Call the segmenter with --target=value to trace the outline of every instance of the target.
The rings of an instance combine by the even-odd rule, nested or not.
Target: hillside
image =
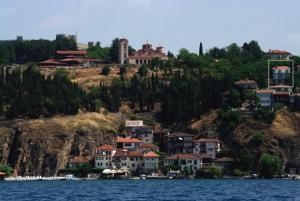
[[[81,113],[75,116],[57,117],[47,119],[31,120],[23,120],[17,123],[13,123],[10,125],[0,127],[0,163],[7,163],[12,165],[17,170],[20,175],[56,175],[59,169],[66,167],[69,159],[73,156],[81,155],[91,158],[96,146],[106,143],[113,144],[115,143],[113,136],[117,133],[118,128],[121,123],[121,119],[116,114],[110,114],[106,115],[95,113]]]

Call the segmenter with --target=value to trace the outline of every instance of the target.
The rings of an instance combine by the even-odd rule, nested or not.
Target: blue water
[[[0,201],[12,200],[16,201],[21,200],[27,201],[32,200],[52,200],[76,200],[80,201],[91,200],[102,200],[107,201],[114,200],[137,201],[150,200],[152,201],[159,200],[163,201],[168,200],[223,200],[238,201],[242,200],[261,201],[274,201],[278,200],[287,201],[300,201],[300,180],[211,180],[98,180],[94,181],[40,181],[18,182],[0,182]]]

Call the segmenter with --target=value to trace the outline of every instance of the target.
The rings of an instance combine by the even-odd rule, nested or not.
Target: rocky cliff
[[[11,165],[17,170],[19,175],[41,175],[45,176],[56,175],[59,169],[65,168],[70,158],[74,156],[85,156],[92,159],[95,147],[105,143],[111,144],[115,144],[114,137],[121,123],[121,119],[116,115],[111,114],[105,115],[97,113],[81,113],[77,115],[65,117],[56,117],[47,119],[31,120],[25,120],[5,126],[0,127],[0,163],[6,163]]]

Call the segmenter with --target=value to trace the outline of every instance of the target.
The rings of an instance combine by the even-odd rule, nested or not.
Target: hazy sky
[[[295,0],[0,0],[0,39],[13,39],[22,34],[25,39],[35,39],[39,38],[54,39],[57,33],[78,34],[79,42],[99,41],[104,45],[109,45],[114,37],[127,37],[132,46],[137,49],[147,40],[154,45],[162,45],[176,54],[180,48],[184,47],[194,52],[198,51],[199,42],[202,41],[205,50],[215,46],[222,47],[236,41],[240,46],[244,41],[257,40],[264,50],[273,49],[282,49],[287,50],[300,56],[300,0]]]

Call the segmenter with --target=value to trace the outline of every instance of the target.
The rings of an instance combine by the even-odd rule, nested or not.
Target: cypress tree
[[[199,49],[199,56],[203,56],[203,47],[202,42],[200,42]]]

